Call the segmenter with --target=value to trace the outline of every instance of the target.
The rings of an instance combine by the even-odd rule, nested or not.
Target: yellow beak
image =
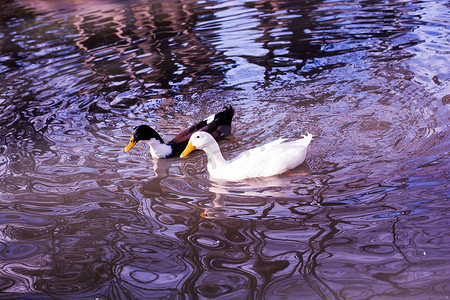
[[[124,149],[125,153],[126,152],[130,150],[130,149],[134,147],[134,146],[137,142],[132,136],[129,143]]]
[[[180,157],[182,158],[186,156],[194,150],[196,149],[196,147],[192,145],[193,144],[189,141],[188,145],[186,147],[182,153],[181,153]]]

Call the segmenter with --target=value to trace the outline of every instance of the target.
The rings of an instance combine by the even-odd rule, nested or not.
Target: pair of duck
[[[231,133],[231,124],[234,113],[232,106],[226,106],[224,110],[205,119],[181,132],[172,140],[166,144],[157,132],[147,125],[142,125],[135,128],[125,151],[129,150],[140,141],[147,141],[150,146],[151,156],[159,158],[184,157],[196,149],[203,150],[208,157],[207,170],[212,178],[227,180],[240,180],[250,178],[271,176],[281,174],[300,165],[305,159],[307,148],[313,136],[309,133],[301,139],[288,142],[282,138],[244,152],[232,160],[226,161],[223,157],[217,142]]]

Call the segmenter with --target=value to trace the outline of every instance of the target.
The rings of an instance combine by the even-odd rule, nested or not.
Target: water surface
[[[160,1],[144,0],[118,1],[8,1],[0,3],[0,244],[0,298],[71,299],[413,299],[445,299],[450,296],[449,181],[449,39],[450,9],[447,1]],[[154,160],[143,142],[127,153],[122,152],[134,126],[145,123],[155,128],[167,142],[181,130],[219,110],[228,103],[236,109],[232,135],[220,144],[225,157],[232,158],[245,150],[280,137],[299,138],[307,131],[314,135],[305,163],[286,175],[235,182],[219,182],[208,179],[204,154],[196,152],[184,159]]]

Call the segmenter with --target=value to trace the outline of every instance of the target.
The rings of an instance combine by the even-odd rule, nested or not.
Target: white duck
[[[187,146],[179,157],[184,157],[195,149],[199,149],[205,151],[208,159],[207,168],[211,178],[229,180],[230,181],[256,177],[263,177],[281,174],[300,165],[305,159],[307,148],[313,137],[309,133],[301,139],[285,143],[286,139],[281,138],[263,145],[259,147],[248,150],[242,153],[237,157],[229,161],[225,160],[222,155],[218,144],[210,134],[206,132],[198,131],[191,136]]]

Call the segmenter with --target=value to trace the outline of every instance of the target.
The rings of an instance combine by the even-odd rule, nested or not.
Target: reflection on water
[[[59,1],[7,0],[0,5],[0,297],[76,299],[85,298],[112,299],[210,298],[263,299],[279,298],[294,299],[444,298],[450,294],[448,221],[449,79],[449,5],[442,1],[167,1],[137,0]],[[146,122],[168,140],[182,129],[220,109],[226,103],[236,108],[233,135],[219,144],[226,158],[234,157],[245,150],[280,137],[298,138],[307,131],[315,135],[305,163],[286,175],[232,183],[209,180],[204,153],[194,153],[185,159],[152,160],[144,143],[131,154],[122,152],[133,126]]]

